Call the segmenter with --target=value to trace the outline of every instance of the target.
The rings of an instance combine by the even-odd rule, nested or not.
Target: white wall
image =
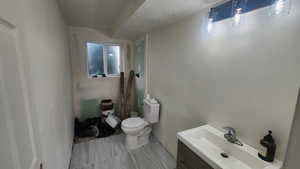
[[[154,133],[169,151],[176,157],[176,132],[208,123],[220,129],[224,126],[231,126],[237,129],[239,137],[245,142],[255,147],[259,147],[259,141],[269,130],[273,130],[278,146],[277,157],[283,161],[293,117],[300,77],[299,79],[300,70],[299,43],[300,26],[299,17],[300,2],[294,1],[291,14],[285,17],[271,16],[266,8],[246,14],[242,16],[243,22],[239,27],[233,27],[230,19],[215,24],[215,34],[207,34],[207,9],[180,22],[149,33],[149,45],[148,54],[150,61],[150,93],[159,99],[162,105],[161,120],[159,124],[155,126]]]
[[[7,20],[12,21],[16,25],[21,38],[20,47],[23,53],[24,59],[26,65],[25,72],[29,85],[30,90],[29,92],[33,114],[35,115],[34,120],[37,120],[40,142],[41,158],[45,169],[67,169],[71,155],[72,144],[73,140],[73,126],[72,97],[71,69],[68,50],[67,31],[66,27],[55,0],[28,0],[24,1],[18,0],[5,0],[0,3],[1,8],[0,16]]]
[[[111,99],[115,102],[118,102],[120,78],[118,77],[108,77],[104,78],[92,79],[88,77],[87,66],[87,57],[86,42],[105,43],[116,43],[121,45],[121,57],[126,77],[132,64],[130,59],[132,52],[132,45],[130,41],[124,40],[113,39],[100,32],[93,29],[78,27],[70,27],[69,32],[70,37],[71,53],[72,66],[73,80],[73,104],[76,117],[80,117],[80,99],[93,99],[97,98],[102,99]]]
[[[300,148],[299,144],[300,140],[300,89],[299,91],[298,100],[295,113],[294,120],[291,132],[290,140],[287,153],[286,160],[285,164],[283,168],[286,169],[295,169],[299,168],[299,156]]]

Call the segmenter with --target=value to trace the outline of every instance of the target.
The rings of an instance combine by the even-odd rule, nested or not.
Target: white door
[[[36,131],[33,124],[32,115],[30,109],[29,102],[24,74],[22,56],[21,57],[22,52],[18,46],[18,28],[8,22],[3,20],[0,17],[0,169],[40,169],[40,161],[37,153],[37,138],[34,131]]]

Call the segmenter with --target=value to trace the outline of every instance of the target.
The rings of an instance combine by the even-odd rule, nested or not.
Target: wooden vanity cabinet
[[[202,159],[191,150],[183,143],[180,141],[178,141],[178,145],[177,162],[177,169],[214,169],[209,165]]]

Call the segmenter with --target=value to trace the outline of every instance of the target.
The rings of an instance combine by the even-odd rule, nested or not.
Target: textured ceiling
[[[134,39],[143,34],[155,28],[172,23],[203,9],[225,0],[57,0],[67,23],[71,26],[76,26],[92,28],[122,39]]]
[[[93,28],[105,32],[109,32],[113,27],[115,22],[118,18],[120,16],[121,10],[125,4],[131,0],[57,0],[60,6],[62,12],[68,25],[73,26],[77,26]]]

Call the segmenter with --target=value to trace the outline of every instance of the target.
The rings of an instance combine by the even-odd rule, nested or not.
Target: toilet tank
[[[144,118],[147,122],[152,123],[158,123],[159,121],[159,111],[160,105],[157,103],[151,103],[151,101],[147,99],[144,99]]]

